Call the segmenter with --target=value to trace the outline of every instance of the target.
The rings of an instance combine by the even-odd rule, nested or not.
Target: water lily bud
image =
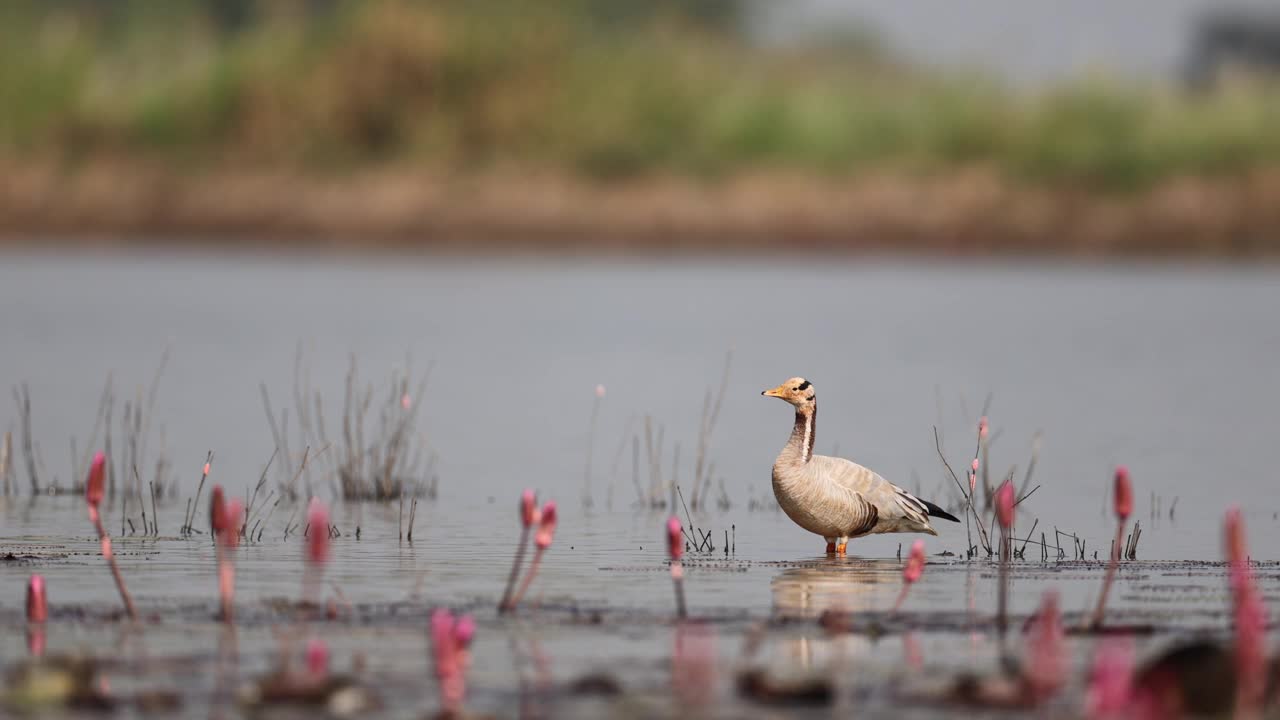
[[[670,560],[675,561],[681,560],[684,550],[684,545],[682,535],[682,527],[680,521],[674,516],[670,516],[666,524],[668,553]]]
[[[923,540],[918,539],[913,542],[907,564],[904,568],[903,573],[903,578],[906,583],[915,583],[922,575],[926,559]]]
[[[538,529],[535,535],[535,543],[538,548],[545,549],[551,545],[557,522],[556,506],[554,501],[549,501],[543,505],[540,515]]]
[[[42,623],[46,621],[48,616],[47,600],[43,576],[34,573],[29,580],[26,599],[26,615],[28,622],[37,623]]]
[[[104,495],[105,469],[106,455],[99,451],[94,456],[85,487],[85,498],[88,505],[92,508],[97,509]]]
[[[1115,511],[1120,520],[1126,520],[1132,512],[1133,506],[1133,493],[1128,471],[1126,467],[1120,465],[1115,472],[1114,491],[1114,499]]]
[[[1014,520],[1015,491],[1011,482],[1005,481],[997,491],[995,499],[996,507],[996,514],[1001,527],[1007,530],[1012,527]]]
[[[534,491],[530,489],[526,489],[522,494],[520,507],[521,517],[521,521],[524,527],[528,528],[539,522],[539,516],[536,501],[536,495]]]
[[[210,524],[211,532],[217,537],[226,529],[227,523],[226,507],[224,497],[224,491],[220,485],[213,485],[209,502]]]
[[[330,542],[329,533],[329,517],[326,507],[319,499],[313,498],[310,503],[308,514],[309,531],[308,540],[308,561],[315,564],[322,564],[327,560]]]

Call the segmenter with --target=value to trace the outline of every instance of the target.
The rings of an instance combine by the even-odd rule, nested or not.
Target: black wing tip
[[[936,517],[952,521],[953,522],[960,522],[960,520],[956,517],[947,512],[937,505],[927,501],[921,500],[922,503],[927,507],[929,516]]]

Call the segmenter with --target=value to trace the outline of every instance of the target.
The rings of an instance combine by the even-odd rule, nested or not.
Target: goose
[[[793,377],[777,387],[763,391],[762,395],[782,399],[795,407],[795,422],[790,438],[777,457],[772,470],[772,486],[779,505],[788,517],[799,526],[825,538],[827,554],[845,555],[847,540],[871,534],[916,532],[937,535],[928,518],[937,517],[959,523],[957,518],[934,504],[920,499],[867,468],[846,459],[814,454],[816,407],[816,392],[812,383],[801,377]]]

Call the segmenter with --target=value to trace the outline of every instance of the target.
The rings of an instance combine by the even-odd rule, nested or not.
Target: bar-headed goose
[[[932,503],[917,498],[869,469],[845,459],[814,454],[816,407],[815,386],[803,378],[795,377],[761,394],[782,399],[795,407],[795,423],[790,438],[776,459],[772,473],[772,483],[776,499],[786,515],[803,528],[826,538],[828,553],[845,554],[847,541],[852,538],[881,533],[918,532],[938,535],[928,520],[932,516],[958,522],[957,518]]]

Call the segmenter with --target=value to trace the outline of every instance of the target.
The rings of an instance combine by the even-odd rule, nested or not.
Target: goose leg
[[[845,556],[848,539],[847,537],[840,537],[835,547],[835,553],[839,556]]]
[[[834,537],[825,537],[826,543],[826,554],[830,555],[835,554],[836,550],[836,545]]]

